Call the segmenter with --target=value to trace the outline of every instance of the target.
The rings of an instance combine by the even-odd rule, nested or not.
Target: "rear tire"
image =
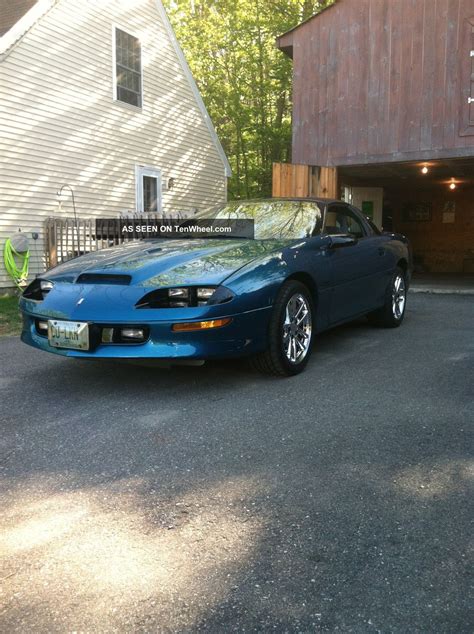
[[[284,283],[277,296],[270,319],[267,349],[251,358],[253,368],[264,374],[276,376],[290,376],[298,374],[303,371],[307,364],[311,354],[314,328],[314,315],[313,302],[310,293],[305,285],[295,280],[290,280]]]
[[[376,326],[388,328],[395,328],[400,326],[403,321],[406,307],[406,281],[405,272],[399,267],[397,267],[386,290],[384,307],[368,314],[368,318],[370,323]]]

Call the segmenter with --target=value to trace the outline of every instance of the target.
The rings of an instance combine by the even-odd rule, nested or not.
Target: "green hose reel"
[[[22,291],[27,284],[29,268],[29,260],[30,254],[28,244],[28,239],[20,233],[6,240],[4,247],[4,263],[7,272],[19,289]]]

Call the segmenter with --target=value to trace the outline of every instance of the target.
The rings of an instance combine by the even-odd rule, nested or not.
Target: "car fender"
[[[329,258],[326,257],[326,242],[320,238],[313,238],[290,245],[281,251],[253,261],[232,274],[222,283],[235,294],[239,310],[245,311],[272,306],[283,283],[288,279],[311,280],[311,284],[306,283],[312,295],[314,304],[317,314],[317,330],[321,330],[328,326],[331,283],[331,272]]]

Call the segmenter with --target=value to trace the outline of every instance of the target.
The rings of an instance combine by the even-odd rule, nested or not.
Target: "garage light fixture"
[[[452,178],[450,184],[449,183],[449,188],[452,190],[456,189],[456,185],[457,186],[455,181],[454,178]]]
[[[424,165],[421,170],[421,173],[425,175],[429,172],[429,169],[427,165]]]

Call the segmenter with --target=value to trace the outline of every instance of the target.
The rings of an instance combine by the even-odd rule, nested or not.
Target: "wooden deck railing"
[[[97,228],[97,218],[61,218],[51,217],[46,219],[44,232],[45,238],[46,263],[48,268],[69,260],[80,255],[121,244],[126,241],[146,237],[139,234],[121,234],[118,219],[125,223],[131,220],[138,220],[150,223],[163,220],[162,216],[147,214],[133,214],[125,217],[110,219],[110,225],[106,220],[101,219],[101,229]],[[179,220],[188,216],[184,212],[167,215],[168,219]]]

